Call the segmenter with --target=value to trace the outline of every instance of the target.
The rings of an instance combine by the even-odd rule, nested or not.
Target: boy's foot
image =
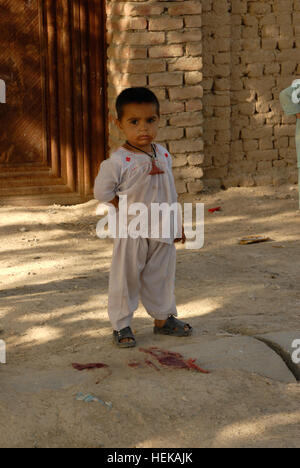
[[[130,327],[125,327],[127,328],[122,329],[119,331],[114,330],[113,333],[113,339],[115,344],[119,347],[125,348],[129,347],[133,347],[136,346],[136,341],[134,336]]]
[[[171,314],[166,320],[155,320],[154,325],[154,334],[161,334],[177,336],[190,336],[192,332],[192,328],[189,324],[184,322],[177,319]]]

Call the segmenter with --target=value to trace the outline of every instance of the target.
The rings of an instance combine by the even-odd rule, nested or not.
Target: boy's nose
[[[146,122],[144,122],[143,124],[142,122],[140,129],[143,130],[147,130],[148,126]]]

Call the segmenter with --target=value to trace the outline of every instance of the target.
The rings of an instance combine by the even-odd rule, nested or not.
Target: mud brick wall
[[[161,103],[161,118],[160,129],[157,141],[166,146],[173,156],[173,169],[178,193],[190,192],[196,193],[202,190],[203,186],[201,179],[203,175],[202,165],[204,160],[202,127],[203,123],[202,106],[203,91],[202,84],[202,35],[201,31],[202,11],[201,0],[148,1],[134,0],[136,1],[106,0],[107,20],[108,66],[109,144],[111,151],[121,143],[121,135],[113,123],[115,116],[115,99],[122,89],[132,86],[145,86],[154,91]]]
[[[290,85],[294,79],[300,76],[299,53],[300,39],[300,0],[202,0],[203,42],[203,86],[204,90],[203,105],[204,122],[203,127],[205,157],[203,166],[205,185],[244,186],[278,184],[286,182],[296,182],[297,178],[295,143],[295,116],[283,116],[279,101],[279,92]]]

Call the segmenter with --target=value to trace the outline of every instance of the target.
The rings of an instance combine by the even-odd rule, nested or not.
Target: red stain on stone
[[[217,207],[213,208],[207,210],[211,213],[213,213],[217,211],[221,211],[221,207]]]
[[[141,367],[141,363],[136,361],[131,361],[133,362],[129,362],[128,365],[130,367],[134,368]]]
[[[178,369],[194,369],[200,372],[205,374],[209,374],[210,372],[201,368],[195,363],[196,359],[191,359],[185,360],[181,354],[168,351],[160,349],[155,347],[152,347],[148,349],[143,348],[139,348],[139,350],[146,353],[151,355],[157,359],[160,364],[166,366]]]
[[[155,370],[160,371],[160,370],[152,361],[145,359],[145,363],[150,367],[153,367]]]
[[[90,363],[86,364],[72,363],[72,367],[77,370],[80,371],[85,370],[89,370],[97,368],[108,368],[109,366],[105,364],[101,363]]]

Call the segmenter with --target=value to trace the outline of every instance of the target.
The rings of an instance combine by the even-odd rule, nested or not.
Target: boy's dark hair
[[[143,87],[132,87],[126,89],[121,92],[117,98],[116,103],[116,108],[118,120],[121,120],[123,113],[123,109],[125,105],[132,103],[152,103],[156,105],[157,115],[160,116],[160,107],[159,102],[156,96],[152,91],[147,88]]]

